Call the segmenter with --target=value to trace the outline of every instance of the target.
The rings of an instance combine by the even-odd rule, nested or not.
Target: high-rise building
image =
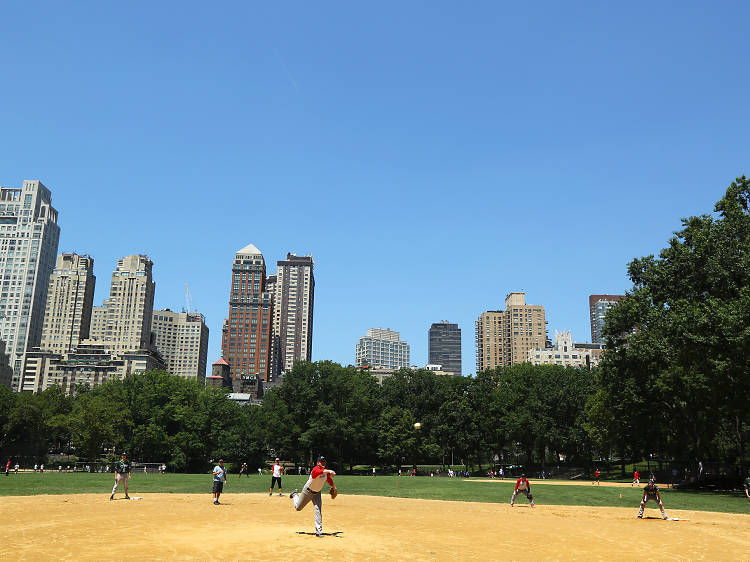
[[[376,328],[367,330],[366,336],[359,338],[356,347],[355,356],[356,366],[360,367],[365,366],[387,369],[395,369],[410,368],[410,349],[408,343],[400,340],[400,333],[389,329]]]
[[[258,375],[266,382],[272,377],[271,360],[273,297],[266,289],[266,271],[264,259],[260,251],[254,245],[250,244],[235,253],[232,270],[232,282],[229,303],[229,317],[224,320],[222,332],[222,356],[230,367],[230,375],[233,380],[244,377]]]
[[[23,373],[23,390],[37,392],[58,384],[65,393],[73,394],[78,385],[96,386],[105,382],[154,369],[165,369],[165,364],[153,346],[151,328],[155,287],[152,277],[152,262],[147,256],[131,255],[120,259],[113,273],[109,299],[100,307],[91,307],[92,295],[82,300],[80,328],[76,328],[75,314],[55,315],[45,319],[45,348],[37,346],[27,353]],[[57,284],[53,274],[48,310],[64,310],[66,287],[69,295],[76,293],[73,282]],[[93,291],[93,259],[78,255],[78,263],[78,283],[90,274],[83,291]],[[52,348],[57,332],[77,331],[80,342],[68,347]],[[59,265],[73,264],[75,259],[57,261]],[[70,342],[76,338],[68,336]],[[66,323],[60,322],[67,317]]]
[[[203,382],[206,375],[209,329],[206,325],[204,316],[196,312],[174,312],[169,309],[154,311],[152,324],[155,346],[165,362],[170,373],[186,378],[192,378]]]
[[[52,206],[50,191],[41,182],[34,180],[24,180],[22,188],[0,188],[0,274],[3,280],[2,292],[0,292],[0,339],[6,342],[10,365],[13,369],[12,389],[19,389],[25,351],[40,344],[49,279],[55,263],[60,231],[57,221],[58,213]]]
[[[312,356],[313,313],[315,284],[313,272],[314,265],[312,256],[297,256],[288,252],[286,260],[277,261],[277,273],[272,282],[274,289],[274,310],[273,333],[278,342],[278,364],[282,373],[291,370],[294,362],[298,360],[310,361]]]
[[[442,371],[452,372],[455,375],[461,375],[461,331],[457,324],[441,321],[442,322],[432,324],[429,330],[429,336],[428,340],[429,348],[429,364],[442,366]]]
[[[626,297],[623,295],[604,295],[590,295],[589,299],[591,334],[591,339],[592,343],[602,343],[602,330],[604,323],[607,310],[613,306],[619,301]]]
[[[56,265],[49,282],[41,341],[39,346],[41,351],[49,351],[55,353],[65,353],[75,349],[81,340],[89,337],[92,310],[96,280],[93,271],[94,260],[90,256],[71,253],[64,253],[58,256]]]
[[[546,323],[544,307],[537,305],[526,305],[524,292],[511,292],[505,298],[505,311],[489,311],[481,314],[475,324],[475,335],[477,350],[476,366],[477,372],[527,361],[529,349],[544,348],[546,344]]]

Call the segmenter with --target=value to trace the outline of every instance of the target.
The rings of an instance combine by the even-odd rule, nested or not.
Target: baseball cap
[[[220,463],[224,462],[223,459],[219,459],[218,462]]]
[[[127,453],[123,451],[121,454],[121,456],[127,456]]]
[[[326,462],[326,458],[322,455],[318,457],[316,462]]]

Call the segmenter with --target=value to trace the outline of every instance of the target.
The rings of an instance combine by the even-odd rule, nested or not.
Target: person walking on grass
[[[127,457],[126,452],[123,452],[119,461],[115,463],[115,483],[112,489],[111,495],[109,499],[112,501],[121,481],[123,484],[126,500],[130,500],[128,493],[128,482],[131,476],[131,464]]]
[[[226,470],[224,467],[223,459],[220,459],[213,470],[213,501],[214,505],[220,505],[219,498],[223,490],[223,485],[227,478]]]
[[[322,522],[322,489],[326,481],[329,485],[331,498],[334,500],[338,493],[332,478],[337,474],[332,470],[326,469],[326,460],[324,456],[319,456],[316,465],[310,472],[309,478],[300,493],[296,488],[290,496],[293,500],[294,510],[301,511],[308,503],[312,502],[314,506],[314,511],[316,534],[317,537],[323,537]]]

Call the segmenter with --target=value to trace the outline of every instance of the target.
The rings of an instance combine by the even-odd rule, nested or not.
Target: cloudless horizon
[[[141,252],[154,260],[155,308],[183,309],[187,282],[194,308],[206,315],[210,333],[208,364],[221,356],[221,324],[227,314],[233,254],[251,242],[262,251],[269,275],[288,252],[314,256],[316,285],[312,359],[354,363],[356,340],[374,326],[397,330],[410,345],[412,364],[428,363],[428,328],[443,319],[460,324],[464,374],[475,373],[474,322],[482,311],[502,309],[508,292],[525,290],[528,303],[545,306],[550,338],[556,330],[572,330],[575,341],[590,341],[588,295],[628,291],[627,262],[663,249],[683,217],[708,213],[736,176],[750,173],[750,116],[747,32],[750,5],[742,2],[578,3],[421,2],[257,4],[137,1],[129,4],[13,2],[0,8],[0,186],[20,187],[24,179],[39,179],[51,190],[61,229],[59,250],[90,254],[95,260],[97,306],[108,296],[110,275],[119,257]]]

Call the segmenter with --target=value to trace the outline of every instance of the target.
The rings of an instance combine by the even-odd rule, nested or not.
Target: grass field
[[[512,480],[454,479],[446,478],[375,476],[336,476],[337,486],[342,494],[492,503],[508,503],[514,486]],[[608,485],[596,486],[566,481],[532,481],[532,489],[536,504],[603,507],[630,507],[637,510],[643,488],[615,487]],[[113,482],[113,474],[80,474],[48,472],[44,474],[23,473],[6,477],[0,474],[0,496],[13,496],[75,494],[100,494],[106,497],[110,492]],[[130,485],[131,496],[152,493],[194,494],[202,493],[211,496],[211,474],[142,474],[134,473]],[[662,487],[662,497],[667,510],[674,509],[750,514],[750,501],[743,497],[679,491]],[[231,474],[224,491],[228,494],[267,492],[271,476],[264,475],[239,478]],[[285,494],[303,486],[307,476],[287,475],[283,477]],[[518,500],[519,506],[527,501],[522,496]]]

